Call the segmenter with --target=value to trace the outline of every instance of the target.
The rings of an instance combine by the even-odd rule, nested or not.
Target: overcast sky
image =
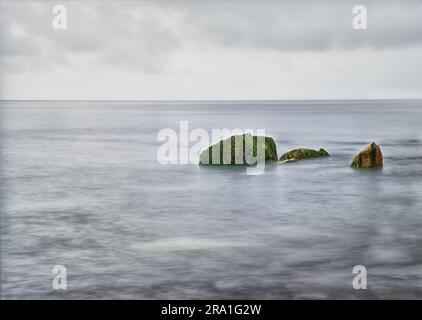
[[[1,99],[97,99],[146,100],[260,100],[303,99],[422,98],[422,0],[333,1],[255,1],[241,0],[219,1],[194,0],[174,1],[47,1],[2,1],[0,9],[0,65],[1,69],[0,94]],[[352,27],[352,7],[362,3],[368,8],[368,29],[356,31]],[[52,7],[57,4],[64,4],[67,8],[68,30],[55,30],[52,26]]]

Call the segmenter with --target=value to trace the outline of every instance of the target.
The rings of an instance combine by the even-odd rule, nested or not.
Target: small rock
[[[376,143],[372,142],[359,151],[359,152],[355,157],[352,162],[351,167],[356,168],[379,168],[383,167],[383,156],[380,147]]]
[[[292,150],[282,155],[280,159],[281,161],[286,160],[295,159],[295,161],[303,159],[309,159],[313,158],[326,157],[330,156],[326,150],[322,149],[322,148],[318,151],[312,149],[301,148],[293,150]]]

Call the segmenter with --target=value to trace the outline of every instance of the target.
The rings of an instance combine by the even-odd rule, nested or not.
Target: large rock
[[[322,148],[318,151],[312,149],[301,148],[293,150],[283,154],[280,159],[280,161],[293,160],[309,159],[313,158],[326,157],[330,156],[326,150],[322,149]]]
[[[353,160],[351,166],[355,168],[381,168],[383,165],[383,156],[380,147],[375,142],[369,144],[362,149],[358,153]]]
[[[204,165],[208,164],[213,165],[229,164],[241,164],[243,165],[248,164],[246,160],[246,152],[253,152],[253,156],[257,155],[258,140],[257,136],[253,136],[249,134],[237,135],[232,136],[213,145],[202,151],[200,155],[199,164]],[[265,137],[265,146],[264,144],[265,156],[265,161],[277,161],[277,148],[274,139],[270,137]],[[224,145],[227,145],[228,143],[230,147],[230,153],[224,154]],[[215,156],[218,161],[213,161],[213,154],[217,154],[219,151],[219,157]],[[249,162],[251,162],[252,158],[250,158]],[[236,163],[236,159],[238,159],[237,163]]]

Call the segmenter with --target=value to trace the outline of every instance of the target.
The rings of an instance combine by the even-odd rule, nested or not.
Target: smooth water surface
[[[1,123],[1,262],[3,298],[73,298],[186,299],[257,298],[336,298],[355,299],[378,298],[422,298],[422,101],[359,101],[183,103],[89,102],[2,102],[0,107]],[[179,121],[189,121],[190,129],[203,128],[210,132],[214,128],[263,129],[277,140],[279,154],[297,147],[324,148],[331,154],[330,158],[304,161],[285,165],[267,165],[264,175],[248,176],[243,168],[214,168],[195,165],[161,165],[157,160],[157,133],[164,128],[179,130]],[[372,140],[380,144],[384,155],[384,168],[380,170],[354,170],[349,167],[354,154]],[[52,267],[63,264],[67,269],[67,291],[55,291],[52,287]],[[366,265],[368,273],[368,290],[354,290],[352,286],[354,265]]]

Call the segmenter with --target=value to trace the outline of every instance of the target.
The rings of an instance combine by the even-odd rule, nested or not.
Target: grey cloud
[[[93,63],[148,73],[162,71],[175,52],[186,47],[203,48],[246,48],[256,50],[299,51],[348,50],[368,47],[380,50],[387,48],[402,48],[422,45],[422,1],[411,0],[363,1],[368,9],[368,30],[359,32],[352,29],[352,7],[358,2],[349,0],[343,1],[267,1],[263,2],[242,0],[224,1],[110,1],[101,2],[91,1],[64,2],[68,8],[68,30],[64,32],[53,30],[51,24],[53,2],[44,1],[22,2],[7,1],[2,5],[0,17],[1,36],[0,51],[3,69],[12,72],[39,69],[48,70],[62,64],[71,64],[81,56],[91,56]],[[23,29],[25,34],[18,36],[12,32],[13,26]]]
[[[48,70],[58,64],[71,63],[79,56],[88,55],[95,56],[94,63],[116,65],[146,72],[156,72],[167,58],[179,44],[177,37],[169,26],[163,25],[160,20],[160,8],[154,4],[142,3],[128,2],[123,4],[116,1],[104,2],[72,2],[66,3],[68,19],[68,28],[65,32],[52,29],[51,23],[53,16],[51,12],[54,3],[39,1],[28,5],[26,1],[4,5],[0,17],[1,35],[0,52],[2,60],[2,67],[15,72],[39,67]],[[18,36],[12,33],[15,26],[24,31],[24,35]]]
[[[187,12],[186,20],[191,30],[196,30],[196,39],[199,43],[205,39],[214,45],[268,49],[287,51],[304,51],[338,49],[355,49],[363,47],[378,48],[416,46],[422,44],[422,1],[363,1],[368,10],[368,30],[358,32],[352,28],[352,8],[359,2],[347,0],[343,1],[270,1],[262,3],[247,1],[211,2],[199,2],[192,4]]]

